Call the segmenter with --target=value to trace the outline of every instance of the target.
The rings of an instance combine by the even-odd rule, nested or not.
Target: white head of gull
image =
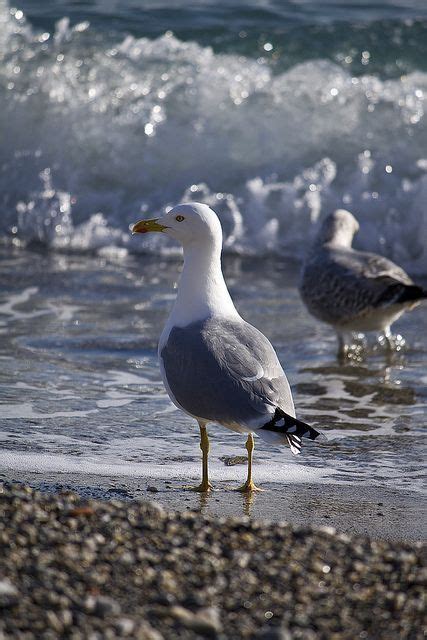
[[[133,233],[160,232],[180,242],[184,251],[184,266],[179,283],[177,299],[159,341],[159,361],[164,383],[170,397],[176,406],[197,420],[201,432],[202,466],[202,482],[195,490],[206,491],[211,489],[208,474],[208,460],[209,444],[206,425],[210,422],[218,423],[234,431],[248,434],[246,445],[248,453],[248,478],[240,490],[249,492],[257,489],[252,479],[252,454],[254,446],[253,432],[273,444],[288,444],[295,455],[300,453],[302,436],[314,440],[322,435],[310,426],[296,419],[290,387],[274,350],[267,338],[238,314],[227,288],[221,269],[222,231],[218,217],[207,205],[198,203],[179,204],[160,218],[140,221],[131,227]]]
[[[205,204],[192,203],[179,205],[175,207],[158,222],[165,225],[164,233],[176,240],[182,245],[184,252],[184,268],[180,279],[177,298],[170,319],[171,326],[184,326],[192,322],[216,315],[232,317],[239,317],[229,293],[223,275],[221,265],[222,239],[222,228],[217,215]]]

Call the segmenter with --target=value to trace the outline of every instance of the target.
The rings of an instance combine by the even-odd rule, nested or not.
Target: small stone
[[[132,634],[135,628],[135,624],[133,620],[129,618],[119,618],[115,623],[115,627],[118,633],[122,636],[128,636]]]
[[[59,634],[62,634],[64,629],[63,625],[57,614],[54,611],[51,610],[47,611],[46,616],[49,626],[50,627]]]
[[[128,552],[126,552],[121,555],[120,560],[122,564],[130,566],[134,564],[135,562],[135,557],[132,553]]]
[[[67,609],[64,609],[59,615],[59,617],[65,627],[68,627],[72,625],[73,619],[71,611]]]
[[[237,455],[235,456],[223,456],[219,459],[224,463],[225,466],[246,465],[248,460],[246,456],[241,455]]]
[[[0,608],[6,608],[17,604],[19,597],[19,593],[15,586],[13,585],[11,581],[6,578],[0,581]]]
[[[89,595],[85,600],[83,604],[84,609],[86,613],[93,613],[94,609],[95,609],[96,601],[95,597],[91,595]]]
[[[221,632],[222,628],[218,609],[214,607],[204,608],[195,613],[180,606],[172,606],[169,613],[185,627],[205,636],[214,638]]]
[[[161,633],[153,628],[148,622],[144,622],[138,629],[135,636],[135,640],[163,640],[163,637]]]
[[[107,596],[100,595],[98,596],[90,596],[86,599],[85,603],[85,607],[88,612],[92,612],[96,615],[102,617],[110,615],[118,615],[121,610],[119,603],[112,598]]]
[[[157,487],[150,485],[147,486],[147,491],[154,493],[157,493],[159,491]]]

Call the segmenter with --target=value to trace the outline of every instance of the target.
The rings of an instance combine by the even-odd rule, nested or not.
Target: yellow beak
[[[157,220],[159,219],[149,219],[145,220],[141,220],[137,222],[130,227],[132,234],[139,233],[157,232],[161,232],[168,227],[158,223]]]

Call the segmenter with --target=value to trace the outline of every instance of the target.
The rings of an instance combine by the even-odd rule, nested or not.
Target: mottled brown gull
[[[306,258],[303,269],[300,287],[301,296],[310,313],[317,318],[333,326],[337,332],[339,344],[339,354],[344,356],[348,349],[350,334],[354,332],[376,331],[381,332],[390,348],[394,347],[394,339],[391,333],[391,326],[405,311],[414,307],[423,299],[427,297],[427,291],[415,284],[403,269],[384,257],[376,254],[354,250],[351,245],[353,238],[359,227],[357,220],[349,211],[339,209],[325,219]]]
[[[262,333],[242,319],[236,309],[226,286],[221,267],[222,231],[219,219],[206,204],[191,203],[176,206],[161,218],[138,221],[132,228],[133,233],[162,232],[181,243],[184,250],[184,266],[174,307],[162,333],[159,344],[159,358],[163,381],[171,399],[176,406],[198,421],[201,438],[200,445],[203,454],[202,481],[196,490],[207,491],[212,488],[208,477],[208,461],[209,443],[206,424],[214,422],[240,433],[247,433],[248,469],[247,480],[240,490],[247,491],[257,490],[252,478],[253,432],[272,444],[288,444],[294,454],[300,453],[302,436],[314,440],[322,435],[310,426],[296,419],[290,386],[272,345]]]

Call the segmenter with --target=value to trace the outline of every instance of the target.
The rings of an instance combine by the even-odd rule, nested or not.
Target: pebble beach
[[[426,513],[427,317],[425,303],[393,320],[393,335],[377,335],[372,322],[350,323],[354,305],[334,282],[341,277],[341,249],[331,278],[322,276],[326,260],[311,270],[309,305],[300,292],[301,268],[323,222],[338,210],[347,210],[360,224],[353,247],[369,256],[354,285],[357,310],[360,294],[382,312],[393,299],[394,270],[373,269],[372,253],[397,263],[420,288],[427,290],[427,0],[179,0],[0,0],[0,264],[0,640],[421,640],[426,638]],[[253,439],[221,426],[256,424],[271,436],[256,438],[252,479],[262,491],[236,492],[252,468]],[[217,212],[222,231],[206,218],[210,233],[185,233],[197,201]],[[342,304],[347,311],[338,328],[354,329],[353,343],[337,360],[336,313]],[[198,323],[218,319],[211,370]],[[293,412],[292,393],[297,418],[326,437],[312,442],[282,412]],[[257,328],[272,345],[291,385],[289,390],[272,351],[244,323]],[[382,293],[364,292],[365,270],[370,279],[375,271]],[[209,486],[206,433],[191,416],[209,417]],[[257,392],[268,404],[268,422],[259,423]],[[190,326],[188,343],[175,350],[174,337]],[[177,239],[194,256],[186,273]],[[312,314],[320,287],[326,312]],[[409,284],[398,300],[413,303],[413,286]],[[204,492],[188,491],[201,480],[202,445]],[[164,344],[158,340],[165,325],[172,329]],[[298,452],[298,436],[306,437],[301,456],[291,455]],[[172,205],[194,203],[177,215]]]
[[[97,639],[126,637],[142,640],[213,638],[261,638],[265,640],[417,639],[423,637],[425,568],[423,543],[390,542],[339,533],[332,527],[301,527],[282,522],[206,516],[193,511],[173,512],[154,502],[131,502],[83,499],[73,492],[42,493],[27,486],[4,483],[0,493],[0,639]]]

